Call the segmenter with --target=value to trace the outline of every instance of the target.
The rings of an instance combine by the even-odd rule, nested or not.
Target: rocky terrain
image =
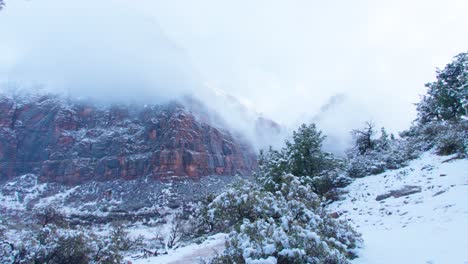
[[[176,177],[198,178],[209,175],[248,175],[256,166],[255,150],[239,136],[212,125],[207,120],[207,113],[202,111],[196,112],[194,107],[188,108],[176,101],[161,105],[123,105],[101,106],[86,100],[73,100],[54,95],[30,95],[12,97],[4,95],[0,96],[0,183],[28,173],[38,175],[39,182],[54,182],[72,186],[92,181],[137,180],[141,178],[150,179],[164,179]]]
[[[0,186],[0,214],[4,218],[14,222],[18,221],[23,222],[27,219],[34,221],[35,213],[46,208],[54,208],[64,215],[72,225],[89,225],[104,224],[119,221],[127,221],[131,223],[138,221],[149,221],[161,218],[174,210],[191,210],[191,205],[211,194],[215,195],[222,191],[226,185],[236,182],[240,178],[229,176],[207,176],[194,180],[187,176],[161,181],[142,178],[132,180],[90,181],[73,187],[53,182],[40,183],[37,175],[27,174],[8,181]]]

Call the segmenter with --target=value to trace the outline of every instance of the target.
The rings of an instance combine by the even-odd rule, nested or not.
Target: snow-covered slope
[[[210,259],[218,253],[222,253],[224,249],[225,240],[226,234],[220,233],[215,235],[208,238],[207,240],[200,244],[191,244],[183,247],[168,251],[167,254],[157,256],[144,259],[130,260],[133,264],[175,264],[204,263],[200,261]]]
[[[346,199],[330,205],[330,211],[339,213],[341,218],[352,222],[363,235],[364,245],[359,258],[355,259],[353,263],[468,263],[468,160],[452,159],[453,157],[443,157],[425,153],[419,159],[412,161],[408,167],[388,172],[355,180],[347,189]]]
[[[340,219],[344,219],[352,223],[363,236],[364,246],[359,252],[359,257],[351,262],[358,264],[415,263],[435,264],[456,263],[468,263],[468,195],[468,159],[456,159],[452,156],[439,156],[428,153],[424,153],[420,158],[410,162],[409,166],[398,170],[388,171],[384,173],[355,180],[352,184],[345,188],[347,192],[343,200],[330,204],[328,208],[331,213],[337,212]],[[193,244],[170,251],[165,255],[146,259],[132,260],[136,263],[199,263],[200,259],[211,258],[216,252],[222,252],[225,234],[218,234],[201,244]]]

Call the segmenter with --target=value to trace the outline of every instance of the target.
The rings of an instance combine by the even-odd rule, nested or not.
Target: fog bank
[[[203,0],[195,1],[129,0],[71,1],[49,0],[10,0],[0,14],[0,82],[5,86],[40,87],[74,96],[94,97],[107,102],[159,102],[188,94],[194,95],[219,112],[230,125],[251,135],[255,133],[252,121],[261,116],[272,118],[290,132],[303,122],[316,122],[329,136],[328,148],[340,151],[349,143],[349,131],[370,120],[392,132],[397,132],[407,128],[416,115],[414,104],[425,91],[424,84],[434,80],[436,67],[443,67],[455,55],[468,47],[468,34],[463,34],[468,26],[468,2],[460,0],[373,1],[369,0],[320,2],[305,0],[281,1],[231,1]],[[335,102],[332,108],[324,112],[322,108],[336,95],[343,95],[345,100]],[[234,106],[215,91],[220,91],[233,97],[245,107]],[[260,145],[278,145],[279,138],[268,138]],[[246,108],[250,114],[242,113]]]

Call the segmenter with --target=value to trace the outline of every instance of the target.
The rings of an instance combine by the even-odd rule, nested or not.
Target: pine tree
[[[421,102],[417,104],[418,116],[418,121],[423,124],[432,121],[437,121],[448,120],[457,122],[467,115],[468,109],[468,53],[461,53],[455,57],[454,61],[450,63],[442,70],[437,70],[437,81],[425,85],[428,89],[427,95],[422,98]]]
[[[383,150],[387,150],[390,146],[390,141],[389,136],[384,127],[382,127],[381,130],[381,135],[377,142],[377,148],[381,151]]]
[[[322,144],[326,137],[317,129],[315,124],[306,125],[302,124],[298,130],[293,132],[293,138],[292,142],[287,141],[285,151],[287,156],[289,172],[297,176],[317,176],[330,166],[329,154],[322,151]]]
[[[286,174],[290,174],[304,178],[307,178],[314,187],[314,192],[320,195],[324,196],[332,189],[338,187],[342,187],[346,184],[347,180],[340,176],[343,169],[342,160],[335,158],[333,155],[322,150],[322,144],[326,137],[317,129],[315,124],[306,125],[302,124],[298,130],[293,132],[292,140],[284,142],[286,146],[279,150],[275,150],[271,148],[267,152],[261,151],[259,158],[259,169],[256,177],[259,183],[268,191],[276,191],[283,184],[282,180]]]

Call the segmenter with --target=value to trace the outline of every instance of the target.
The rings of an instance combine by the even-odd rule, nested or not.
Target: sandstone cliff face
[[[92,180],[102,181],[120,179],[134,179],[142,177],[157,179],[175,176],[199,177],[207,175],[223,175],[248,174],[256,167],[256,157],[252,148],[227,132],[213,127],[197,119],[180,104],[174,102],[165,105],[141,107],[118,106],[101,107],[85,102],[70,102],[56,96],[47,95],[15,99],[5,96],[0,96],[0,182],[27,173],[37,173],[41,181],[50,181],[73,185]]]

